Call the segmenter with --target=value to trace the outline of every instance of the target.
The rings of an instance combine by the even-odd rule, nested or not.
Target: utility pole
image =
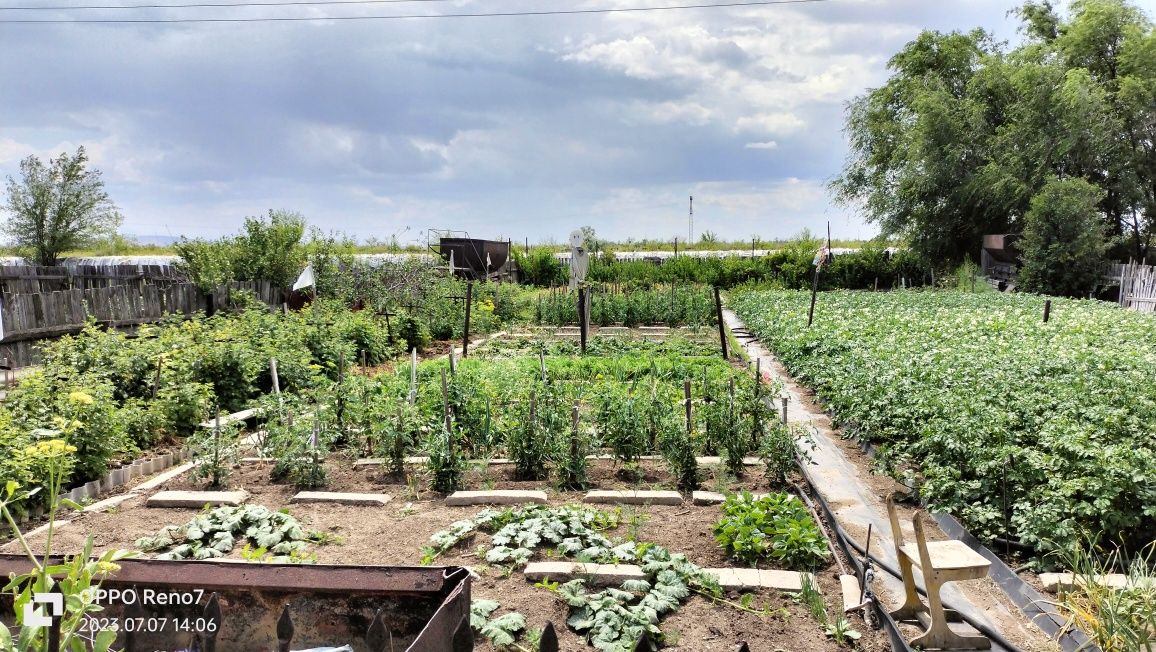
[[[693,244],[693,196],[689,196],[689,229],[688,246]]]

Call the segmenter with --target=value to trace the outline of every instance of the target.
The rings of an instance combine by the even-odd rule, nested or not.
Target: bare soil
[[[297,490],[289,485],[268,482],[269,463],[247,463],[236,466],[227,484],[230,489],[244,489],[252,494],[248,502],[275,509],[286,508],[307,527],[339,537],[341,542],[311,547],[319,563],[394,565],[417,565],[430,536],[454,521],[474,516],[482,507],[446,507],[442,496],[423,489],[427,485],[417,468],[401,479],[374,467],[354,467],[351,460],[335,456],[326,461],[330,491],[386,493],[394,499],[383,508],[289,503]],[[768,590],[758,592],[753,606],[764,613],[749,613],[696,595],[662,622],[669,649],[688,652],[733,650],[738,641],[747,641],[753,651],[840,650],[804,608],[785,594]],[[589,650],[582,639],[564,626],[569,608],[549,591],[524,580],[520,574],[487,565],[475,551],[490,538],[481,533],[473,540],[437,559],[437,565],[470,566],[479,576],[472,586],[472,597],[492,599],[502,604],[496,615],[515,610],[525,615],[530,627],[540,627],[550,620],[557,626],[562,650]],[[608,536],[658,543],[706,567],[734,566],[713,539],[711,528],[720,515],[718,506],[694,506],[689,503],[683,506],[621,506],[619,527]],[[57,532],[52,545],[57,552],[78,552],[87,536],[93,535],[96,549],[131,548],[136,538],[152,535],[166,524],[183,524],[197,514],[195,510],[146,508],[141,495],[108,512],[71,515],[71,523]],[[591,463],[591,479],[597,489],[670,488],[670,477],[659,462],[644,462],[640,481],[623,480],[620,467],[601,459]],[[561,492],[543,482],[514,481],[509,466],[492,466],[485,470],[473,469],[468,473],[467,488],[546,488],[552,506],[581,502],[582,492]],[[815,573],[830,615],[834,618],[843,610],[835,563]],[[767,489],[757,470],[751,470],[744,479],[714,478],[708,469],[703,489]],[[870,629],[858,615],[850,615],[852,626],[864,634],[857,649],[873,652],[890,649],[883,635]],[[192,482],[186,475],[169,482],[163,489],[204,489],[203,483]],[[34,549],[44,546],[44,536],[33,538]],[[479,638],[477,650],[491,648]],[[239,546],[229,557],[239,558]]]

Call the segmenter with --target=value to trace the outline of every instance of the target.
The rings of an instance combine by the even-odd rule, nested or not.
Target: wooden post
[[[686,426],[688,435],[693,434],[693,418],[692,411],[691,388],[691,382],[689,379],[684,381],[684,397],[686,420]]]
[[[784,391],[780,398],[781,398],[781,420],[784,425],[788,423],[788,405],[789,395]]]
[[[417,371],[416,367],[417,363],[417,351],[414,347],[411,352],[411,367],[410,380],[409,403],[412,405],[416,403],[417,393]]]
[[[463,341],[463,351],[462,356],[464,360],[468,355],[468,351],[470,332],[470,324],[472,297],[472,290],[473,282],[468,282],[467,286],[465,302],[465,319]]]
[[[152,387],[152,398],[155,399],[157,395],[159,387],[162,367],[163,365],[163,357],[158,356],[156,370]]]
[[[448,387],[446,373],[444,367],[441,371],[441,383],[443,402],[443,408],[444,424],[447,432],[451,432],[451,416],[448,398]]]
[[[277,362],[275,358],[271,357],[269,362],[270,366],[270,371],[273,391],[277,397],[279,406],[282,410],[284,407],[284,402],[281,392]]]
[[[1045,304],[1043,316],[1043,322],[1047,324],[1050,318],[1051,307],[1052,303],[1050,299],[1045,301]]]
[[[579,427],[579,420],[580,410],[579,403],[575,402],[572,408],[572,426],[571,449],[571,460],[577,460],[580,454]]]
[[[545,364],[544,359],[544,351],[539,351],[539,357],[541,377],[544,385],[547,381],[547,373]]]
[[[808,321],[807,326],[810,327],[813,322],[814,311],[817,295],[817,290],[819,279],[820,268],[816,267],[813,280],[812,291],[808,316]]]
[[[220,446],[221,424],[220,408],[218,403],[215,413],[214,443],[213,460],[214,458],[213,468],[213,485],[216,486],[219,480],[217,474],[220,468],[220,460],[219,456]]]
[[[449,369],[452,376],[456,377],[456,357],[455,352],[453,347],[451,346],[449,353],[448,359],[449,363]]]
[[[580,331],[580,349],[582,354],[586,353],[587,338],[588,330],[586,303],[588,299],[587,289],[581,286],[578,290],[578,312]]]
[[[716,315],[718,324],[720,339],[722,355],[724,359],[728,359],[728,347],[726,333],[721,304],[721,298],[719,289],[716,285],[713,289],[716,309]]]
[[[367,351],[362,351],[361,359],[362,375],[364,376],[368,376]]]

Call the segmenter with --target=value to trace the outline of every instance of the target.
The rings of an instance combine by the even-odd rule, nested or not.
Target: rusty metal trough
[[[473,635],[469,624],[470,574],[465,568],[275,564],[210,561],[168,561],[129,559],[118,562],[122,569],[104,580],[101,587],[111,597],[117,589],[122,597],[96,600],[104,609],[95,616],[127,624],[138,631],[120,634],[113,648],[134,651],[254,652],[268,650],[284,651],[349,646],[356,652],[463,652],[473,649]],[[17,555],[0,555],[0,578],[30,571],[28,559]],[[0,620],[10,623],[14,620],[11,596],[0,597]],[[179,596],[173,604],[159,604],[156,595]]]

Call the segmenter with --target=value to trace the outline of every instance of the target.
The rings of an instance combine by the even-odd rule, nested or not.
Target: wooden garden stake
[[[691,388],[691,380],[684,380],[684,398],[686,418],[686,422],[687,434],[690,435],[693,433],[693,418],[692,411]]]
[[[361,359],[362,375],[367,377],[368,373],[367,356],[367,351],[362,351]]]
[[[785,391],[781,396],[781,419],[783,424],[786,425],[788,422],[788,404],[789,396]]]
[[[219,482],[218,474],[220,469],[219,458],[220,445],[221,425],[220,409],[218,405],[215,414],[214,441],[214,448],[213,455],[214,459],[213,470],[213,485],[217,486]]]
[[[444,367],[441,371],[441,384],[443,400],[443,410],[445,427],[448,433],[451,429],[451,417],[448,396],[448,387],[446,373]]]
[[[716,310],[716,314],[718,325],[721,345],[722,355],[724,359],[728,359],[728,349],[721,303],[720,289],[716,286],[713,288]]]
[[[1045,304],[1043,316],[1043,322],[1047,324],[1050,318],[1051,306],[1052,304],[1050,299],[1045,301]]]
[[[152,387],[152,398],[155,399],[157,395],[159,387],[162,367],[163,365],[163,357],[158,356],[156,370]]]
[[[580,331],[580,349],[582,354],[586,354],[588,324],[587,319],[586,303],[588,299],[587,289],[580,287],[578,290],[578,304],[577,302]]]
[[[544,385],[547,381],[547,375],[546,366],[544,360],[544,351],[539,351],[539,357],[541,377]]]
[[[807,326],[810,327],[813,322],[814,311],[817,297],[817,291],[819,280],[820,267],[816,267],[813,279],[812,290],[808,315],[808,321]]]
[[[409,401],[411,405],[416,403],[417,393],[417,371],[416,367],[417,363],[417,351],[414,347],[411,352],[411,369],[410,380]]]
[[[572,426],[571,449],[571,460],[578,460],[580,452],[579,447],[579,418],[580,412],[579,405],[576,401],[572,408]]]
[[[873,523],[869,523],[865,548],[862,574],[860,578],[861,594],[859,604],[863,606],[866,602],[866,593],[868,586],[867,576],[871,561],[870,553]]]
[[[392,332],[392,328],[390,318],[394,313],[392,313],[387,309],[383,314],[384,318],[385,317],[387,329],[387,340],[390,344],[394,344],[394,336]]]
[[[463,351],[462,356],[464,360],[468,355],[468,351],[470,332],[470,324],[472,297],[472,291],[473,283],[469,282],[467,285],[465,303],[465,317],[463,341]]]
[[[449,363],[449,368],[451,376],[456,376],[456,357],[455,352],[453,347],[451,346],[448,359]]]
[[[269,362],[272,385],[275,394],[280,398],[281,392],[277,362],[275,358],[271,357]]]

